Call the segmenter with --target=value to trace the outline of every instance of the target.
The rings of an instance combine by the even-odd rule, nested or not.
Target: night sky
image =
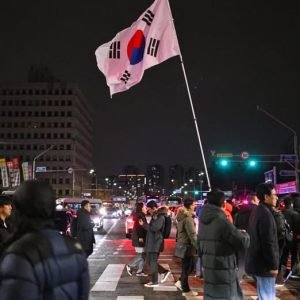
[[[26,79],[30,65],[47,65],[52,69],[56,77],[63,80],[76,82],[91,103],[95,114],[95,166],[100,175],[117,174],[127,165],[135,165],[144,171],[146,164],[160,164],[164,166],[176,164],[201,168],[202,162],[179,58],[175,57],[146,71],[140,84],[125,92],[114,95],[111,101],[104,76],[97,68],[94,52],[98,46],[111,40],[116,33],[130,26],[153,1],[147,0],[90,0],[85,2],[77,0],[25,1],[1,1],[0,18],[0,81],[22,81]],[[201,136],[207,158],[211,155],[209,151],[241,153],[245,149],[251,154],[273,154],[293,152],[293,137],[291,133],[263,114],[256,111],[256,104],[260,105],[300,133],[299,111],[300,85],[299,41],[300,21],[297,1],[196,1],[170,0],[173,15],[197,116]]]

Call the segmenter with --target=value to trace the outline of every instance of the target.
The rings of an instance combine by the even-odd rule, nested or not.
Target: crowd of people
[[[184,199],[183,206],[178,209],[176,216],[176,255],[181,258],[181,273],[174,285],[181,291],[183,296],[196,296],[197,292],[191,290],[189,284],[189,275],[196,270],[196,276],[204,279],[204,299],[227,299],[236,300],[243,299],[243,293],[240,286],[239,269],[244,264],[244,275],[256,282],[258,300],[276,300],[276,284],[283,284],[290,276],[294,276],[299,265],[300,221],[300,196],[295,193],[284,198],[284,210],[280,205],[274,186],[268,182],[257,185],[256,193],[249,196],[249,204],[241,207],[236,212],[221,190],[213,190],[208,193],[205,205],[195,211],[194,200],[190,198]],[[28,181],[21,184],[14,196],[14,202],[8,196],[0,196],[0,291],[1,299],[61,299],[88,299],[89,291],[89,275],[87,257],[92,254],[95,241],[90,215],[91,206],[88,200],[83,200],[75,218],[73,211],[66,207],[66,214],[72,224],[77,224],[72,237],[61,235],[54,227],[55,197],[51,186],[45,183],[34,181]],[[159,264],[160,253],[164,251],[164,231],[167,226],[168,207],[164,206],[159,207],[156,201],[152,200],[147,203],[137,203],[132,215],[134,223],[131,241],[137,255],[126,266],[127,273],[131,276],[146,277],[151,275],[151,281],[143,285],[148,288],[156,287],[167,280],[171,272]],[[146,216],[150,214],[151,218],[148,223]],[[198,217],[198,229],[194,219]]]

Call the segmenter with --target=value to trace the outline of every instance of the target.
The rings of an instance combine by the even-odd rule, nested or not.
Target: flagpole
[[[209,177],[204,153],[202,144],[199,130],[195,113],[194,107],[187,77],[185,70],[185,68],[179,44],[179,41],[178,43],[179,51],[179,55],[183,73],[189,98],[191,108],[194,122],[198,139],[199,144],[202,157],[206,176],[208,185],[208,189],[211,190],[211,185]],[[177,33],[176,32],[174,22],[174,18],[172,24],[174,32],[178,42],[178,40]],[[173,19],[173,17],[171,9],[169,2],[169,0],[166,0],[167,2],[170,13]]]

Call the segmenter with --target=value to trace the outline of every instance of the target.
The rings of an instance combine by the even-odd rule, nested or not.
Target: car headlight
[[[100,218],[93,218],[93,222],[96,223],[100,223]]]

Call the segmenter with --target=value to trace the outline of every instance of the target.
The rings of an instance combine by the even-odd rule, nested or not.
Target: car
[[[102,214],[104,218],[120,218],[122,216],[122,212],[119,208],[115,207],[102,207],[104,208],[100,209],[100,213]]]
[[[68,224],[67,220],[68,216],[58,211],[65,211],[64,207],[67,205],[72,211],[74,215],[73,217],[76,217],[76,212],[81,206],[81,202],[84,200],[88,200],[90,203],[92,208],[91,213],[91,217],[94,228],[93,226],[94,231],[101,231],[103,228],[103,216],[101,213],[102,202],[100,199],[78,198],[60,198],[56,200],[56,217],[57,229],[66,229],[64,230],[58,230],[65,233],[63,234],[70,235],[70,221]],[[67,221],[67,225],[63,224]]]

